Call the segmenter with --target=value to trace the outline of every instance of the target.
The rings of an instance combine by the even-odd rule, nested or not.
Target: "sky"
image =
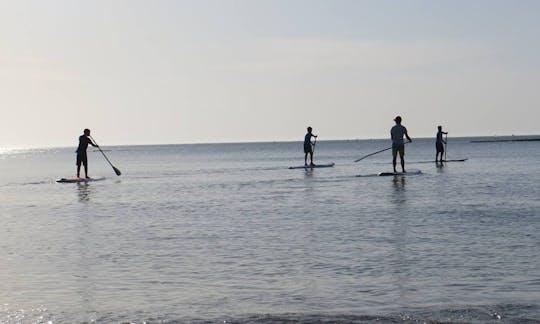
[[[0,0],[0,147],[38,147],[75,146],[84,128],[89,128],[100,145],[276,141],[302,140],[307,126],[312,126],[320,140],[387,138],[395,116],[401,115],[411,137],[435,136],[437,125],[442,125],[450,136],[476,136],[540,134],[538,123],[540,119],[540,1],[458,0],[395,1],[331,0],[92,0]]]

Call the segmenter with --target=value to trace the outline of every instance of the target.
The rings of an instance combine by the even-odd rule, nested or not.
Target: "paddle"
[[[95,145],[96,143],[97,147],[99,150],[103,155],[107,162],[110,164],[117,176],[119,176],[121,175],[121,171],[114,166],[110,161],[101,148],[93,138],[92,136],[89,136],[94,143]]]
[[[354,161],[354,162],[358,162],[366,158],[379,153],[392,149],[392,147],[389,147],[378,151],[364,156]],[[410,142],[407,142],[403,144],[407,144]]]
[[[358,162],[370,156],[386,151],[392,149],[392,147],[388,147],[390,148],[386,148],[370,154],[364,156],[354,161],[354,162]]]
[[[448,144],[447,135],[449,133],[446,133],[445,136],[445,146],[444,159],[446,162],[447,158],[447,142]]]

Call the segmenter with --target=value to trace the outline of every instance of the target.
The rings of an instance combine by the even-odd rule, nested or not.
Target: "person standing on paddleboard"
[[[396,161],[398,152],[399,153],[401,161],[402,172],[405,173],[405,159],[404,161],[405,147],[403,137],[404,135],[410,143],[412,140],[409,136],[405,127],[401,124],[402,118],[398,115],[394,120],[396,124],[392,127],[390,132],[391,134],[392,145],[393,163],[393,167],[394,173],[397,173],[396,166]]]
[[[447,132],[443,132],[442,130],[442,126],[438,126],[438,131],[436,137],[436,156],[435,161],[437,164],[438,160],[438,156],[440,152],[440,160],[441,164],[443,162],[444,146],[447,143],[445,142],[447,141],[443,140],[443,134],[448,134]]]
[[[85,176],[89,180],[88,172],[88,168],[87,149],[89,144],[95,147],[99,147],[97,144],[93,143],[91,139],[89,138],[90,134],[90,129],[84,129],[83,134],[79,138],[79,143],[78,147],[76,151],[77,178],[80,178],[80,172],[81,164],[84,166]]]
[[[312,132],[312,127],[308,127],[307,130],[307,134],[305,135],[304,142],[305,163],[306,167],[307,165],[307,158],[309,153],[310,155],[310,165],[314,165],[313,160],[313,145],[311,141],[312,136],[313,137],[317,138],[317,135],[313,135]]]

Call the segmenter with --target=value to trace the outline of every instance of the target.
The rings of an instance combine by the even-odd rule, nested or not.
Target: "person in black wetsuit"
[[[89,144],[95,147],[98,147],[98,145],[92,142],[93,141],[89,138],[90,134],[90,129],[84,129],[84,133],[79,138],[79,143],[78,147],[76,151],[77,155],[76,157],[77,173],[77,177],[80,178],[80,173],[81,163],[84,167],[85,175],[86,178],[89,178],[88,173],[88,168],[87,149]]]
[[[447,132],[443,132],[442,130],[442,126],[438,126],[438,131],[436,137],[436,156],[435,161],[437,164],[439,154],[440,152],[440,163],[444,162],[443,161],[444,150],[444,146],[446,142],[443,138],[443,134],[448,134]]]
[[[311,142],[311,138],[313,137],[317,138],[317,135],[313,135],[312,132],[312,127],[308,127],[307,130],[307,134],[305,135],[304,144],[305,162],[305,166],[308,166],[307,161],[308,153],[310,156],[310,165],[314,166],[313,159],[313,143]]]

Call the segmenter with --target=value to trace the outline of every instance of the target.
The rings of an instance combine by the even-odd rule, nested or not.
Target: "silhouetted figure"
[[[77,171],[77,177],[80,178],[80,173],[81,163],[84,167],[85,175],[86,178],[89,178],[88,173],[88,168],[87,149],[89,144],[95,147],[99,147],[89,139],[90,134],[90,130],[85,128],[83,134],[79,138],[79,143],[78,147],[76,151],[77,155],[76,159]]]
[[[438,162],[438,157],[440,153],[440,160],[441,164],[443,162],[443,158],[444,152],[445,151],[444,144],[446,144],[446,142],[443,138],[443,134],[448,134],[447,132],[443,132],[442,130],[442,126],[438,126],[438,131],[436,137],[436,144],[435,142],[436,148],[436,155],[435,162]]]
[[[312,132],[312,127],[308,127],[307,130],[307,134],[305,135],[304,142],[305,163],[306,167],[307,165],[307,161],[308,153],[310,156],[310,165],[314,165],[313,160],[313,145],[311,141],[312,136],[313,137],[317,138],[317,135],[313,135]]]
[[[391,134],[392,145],[393,163],[393,167],[394,173],[397,173],[396,166],[396,162],[397,154],[399,153],[401,161],[402,172],[406,173],[405,168],[405,160],[404,162],[405,147],[403,137],[404,135],[410,143],[412,140],[409,136],[405,127],[401,124],[402,118],[398,115],[394,120],[396,124],[392,127],[390,132]]]

